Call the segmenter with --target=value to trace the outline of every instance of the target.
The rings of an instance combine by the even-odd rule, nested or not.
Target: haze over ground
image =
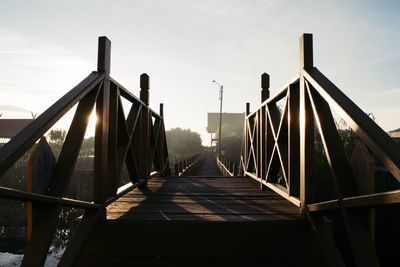
[[[206,132],[207,112],[219,111],[218,87],[210,81],[215,80],[224,85],[224,112],[245,112],[245,102],[250,102],[253,110],[260,101],[260,74],[267,71],[271,76],[271,94],[275,92],[298,72],[298,38],[304,32],[314,33],[314,64],[367,113],[373,113],[378,124],[386,130],[399,129],[400,109],[397,104],[400,97],[400,49],[400,2],[396,1],[227,1],[153,1],[15,1],[7,0],[2,2],[0,13],[0,105],[11,105],[41,113],[96,68],[97,46],[97,36],[108,36],[112,42],[112,55],[111,76],[137,95],[139,91],[139,75],[145,71],[151,78],[150,104],[156,111],[160,102],[165,104],[166,128],[178,127],[189,128],[201,134],[205,145],[209,145],[209,136]]]

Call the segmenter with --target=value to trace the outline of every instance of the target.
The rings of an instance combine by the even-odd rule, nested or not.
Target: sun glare
[[[94,108],[92,112],[89,116],[88,119],[88,124],[85,136],[85,138],[91,137],[95,135],[95,129],[97,120],[96,111]]]

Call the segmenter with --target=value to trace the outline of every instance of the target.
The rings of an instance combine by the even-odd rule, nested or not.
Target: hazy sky
[[[253,110],[260,101],[260,75],[264,72],[271,74],[271,90],[272,94],[298,73],[298,38],[304,32],[314,33],[314,63],[323,72],[342,90],[367,113],[373,112],[378,124],[386,130],[400,128],[400,15],[400,1],[258,1],[254,0],[204,1],[177,0],[169,1],[73,1],[2,1],[0,6],[0,106],[15,106],[41,113],[96,68],[98,36],[106,35],[112,40],[112,55],[111,76],[137,95],[139,91],[139,75],[145,71],[151,78],[150,105],[157,110],[160,102],[165,103],[166,128],[180,127],[190,128],[201,133],[205,144],[210,144],[206,132],[207,112],[219,111],[218,87],[210,81],[215,80],[224,85],[224,112],[244,112],[246,102],[250,102]]]

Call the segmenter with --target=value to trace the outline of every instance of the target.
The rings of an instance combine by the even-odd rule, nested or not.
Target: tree
[[[49,143],[50,146],[56,158],[58,158],[59,153],[60,154],[62,146],[66,137],[66,131],[61,129],[53,129],[55,130],[51,130],[48,135]]]
[[[170,161],[173,162],[176,160],[187,158],[193,155],[202,151],[203,149],[200,136],[197,132],[194,132],[189,129],[174,128],[166,131],[167,142]]]
[[[66,135],[66,131],[61,129],[53,129],[55,130],[51,130],[49,134],[49,138],[50,138],[49,142],[59,145],[62,145],[63,141],[64,142]]]
[[[95,137],[90,137],[83,140],[79,156],[82,157],[86,157],[95,155],[94,154],[94,147]]]
[[[240,160],[241,147],[242,143],[243,133],[243,126],[240,127],[228,124],[224,124],[222,125],[221,146],[221,150],[224,151],[224,157],[229,160],[238,164]],[[219,134],[217,131],[217,135]]]

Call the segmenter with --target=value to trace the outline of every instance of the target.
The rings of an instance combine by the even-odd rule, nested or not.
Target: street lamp
[[[223,85],[214,80],[212,82],[218,85],[220,89],[219,94],[220,105],[219,122],[219,128],[218,145],[218,155],[220,158],[221,154],[221,137],[222,129],[221,131],[222,121],[222,110],[223,92]]]

